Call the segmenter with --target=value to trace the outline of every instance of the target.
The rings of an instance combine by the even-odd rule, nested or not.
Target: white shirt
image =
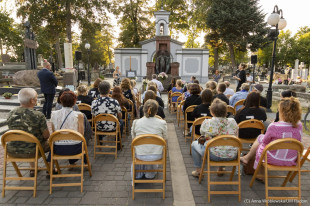
[[[253,81],[253,77],[252,76],[248,76],[246,77],[247,81],[247,82],[252,83]]]
[[[161,82],[156,79],[152,79],[152,82],[155,82],[157,85],[159,91],[161,92],[165,89],[164,88]]]
[[[165,120],[162,120],[155,117],[146,118],[145,116],[141,118],[136,120],[135,119],[132,125],[132,129],[131,132],[133,140],[136,136],[144,134],[155,134],[160,136],[166,139],[167,135],[167,124]],[[136,155],[147,155],[162,154],[162,151],[163,147],[161,146],[149,144],[150,145],[140,145],[135,147],[136,153]]]
[[[225,96],[230,95],[232,95],[230,96],[234,95],[234,90],[230,88],[226,88],[225,93],[224,91],[224,95],[227,95]]]

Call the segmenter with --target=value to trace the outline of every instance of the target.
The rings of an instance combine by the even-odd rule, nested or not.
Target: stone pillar
[[[179,76],[179,68],[180,64],[178,62],[174,62],[170,64],[171,70],[171,74],[174,78],[174,76]]]
[[[73,64],[72,49],[72,43],[64,43],[64,47],[65,63],[65,68],[73,68]]]
[[[148,62],[146,63],[147,71],[147,77],[150,81],[152,77],[152,74],[155,74],[155,63],[153,62]]]

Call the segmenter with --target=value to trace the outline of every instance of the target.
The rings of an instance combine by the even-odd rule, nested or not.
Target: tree
[[[118,22],[121,26],[121,32],[118,39],[120,47],[140,47],[139,42],[147,39],[151,37],[154,33],[154,24],[150,20],[151,15],[150,10],[146,1],[140,0],[129,0],[131,1],[123,0],[113,0],[112,12],[119,18]]]
[[[260,9],[257,4],[258,0],[237,0],[233,1],[229,0],[212,0],[210,8],[207,12],[206,23],[207,27],[213,31],[216,31],[221,39],[226,42],[229,48],[232,66],[236,69],[235,54],[235,49],[245,52],[247,47],[249,44],[251,51],[256,50],[262,46],[266,40],[265,41],[265,36],[267,33],[266,24],[264,21],[264,15]]]

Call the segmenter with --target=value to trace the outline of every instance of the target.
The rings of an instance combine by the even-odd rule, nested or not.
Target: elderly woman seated
[[[226,118],[227,112],[227,104],[219,99],[215,99],[212,103],[210,107],[210,112],[213,117],[210,119],[206,119],[202,124],[200,130],[201,135],[204,136],[206,141],[203,144],[203,141],[194,141],[191,146],[192,148],[192,155],[196,169],[196,170],[192,172],[192,176],[198,177],[201,171],[202,159],[204,155],[206,147],[208,141],[207,140],[220,135],[233,135],[238,136],[238,126],[236,122],[233,118]],[[237,158],[237,149],[233,147],[229,146],[218,146],[210,148],[210,160],[215,161],[229,161],[233,160]],[[220,166],[219,171],[224,170]],[[219,176],[221,175],[219,172]]]
[[[74,105],[76,104],[77,98],[75,94],[71,91],[63,92],[60,98],[60,101],[63,107],[59,110],[52,112],[51,119],[53,131],[64,129],[71,129],[80,133],[84,136],[84,114],[80,112],[72,110]],[[60,155],[73,155],[81,153],[82,147],[82,141],[67,140],[63,140],[55,142],[54,149],[54,153]],[[69,162],[72,166],[78,160],[70,159]],[[50,154],[48,157],[48,161],[50,161]]]
[[[150,99],[145,102],[143,109],[144,113],[144,117],[141,118],[134,121],[132,125],[132,138],[134,139],[136,136],[146,134],[155,134],[160,136],[166,139],[167,135],[167,126],[166,121],[160,119],[155,117],[158,109],[158,103],[154,100]],[[136,153],[136,158],[145,161],[153,161],[158,160],[162,158],[162,150],[163,150],[162,146],[154,145],[140,145],[135,147]],[[147,178],[152,179],[156,176],[156,172],[139,172],[135,174],[137,179],[144,177]],[[157,169],[157,165],[139,165],[135,167],[138,170],[148,170]]]
[[[300,121],[302,112],[301,111],[301,107],[299,101],[293,97],[281,99],[279,106],[279,116],[280,122],[275,122],[270,124],[265,134],[260,134],[252,146],[250,152],[245,156],[240,158],[240,161],[245,165],[255,156],[256,156],[254,165],[254,169],[256,169],[259,160],[265,147],[271,142],[278,139],[289,138],[294,138],[301,141],[302,129],[302,125]],[[269,164],[281,166],[291,166],[296,165],[297,151],[284,149],[282,150],[278,150],[270,151],[267,156],[268,162]],[[263,179],[256,179],[259,181],[263,181]],[[259,172],[262,174],[262,171]]]

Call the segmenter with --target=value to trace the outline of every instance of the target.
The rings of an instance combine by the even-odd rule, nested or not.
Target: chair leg
[[[82,152],[81,163],[81,194],[83,191],[83,182],[84,168],[84,152]],[[82,151],[84,151],[84,149],[82,146]]]
[[[6,150],[4,154],[4,158],[3,173],[3,180],[2,193],[2,197],[6,196],[5,195],[6,178],[6,174],[7,162],[7,157]]]
[[[136,199],[135,198],[134,196],[135,192],[135,174],[136,176],[135,171],[135,166],[134,161],[133,159],[132,166],[132,200]]]
[[[289,171],[284,181],[281,186],[284,187],[286,186],[286,184],[288,181],[292,173],[292,171]]]
[[[12,164],[16,172],[19,177],[22,177],[22,174],[21,174],[19,169],[16,163],[14,162],[12,162]]]
[[[252,187],[257,175],[259,170],[260,170],[261,164],[261,163],[260,161],[253,175],[250,183],[250,187]]]
[[[230,181],[232,181],[234,174],[236,170],[236,166],[233,166],[232,171],[230,177]],[[238,174],[240,175],[239,172]]]
[[[98,138],[97,140],[98,136],[99,135],[95,135],[94,142],[94,160],[96,157],[96,149]]]
[[[52,187],[53,173],[53,164],[54,166],[53,161],[53,156],[51,156],[50,167],[50,194],[52,194]]]
[[[37,181],[37,177],[38,169],[38,151],[39,153],[38,149],[39,148],[37,148],[35,160],[35,169],[34,184],[34,190],[33,197],[36,197]]]
[[[266,206],[268,206],[269,195],[268,184],[268,173],[267,162],[266,160],[265,173],[265,198],[267,201],[266,202]]]

